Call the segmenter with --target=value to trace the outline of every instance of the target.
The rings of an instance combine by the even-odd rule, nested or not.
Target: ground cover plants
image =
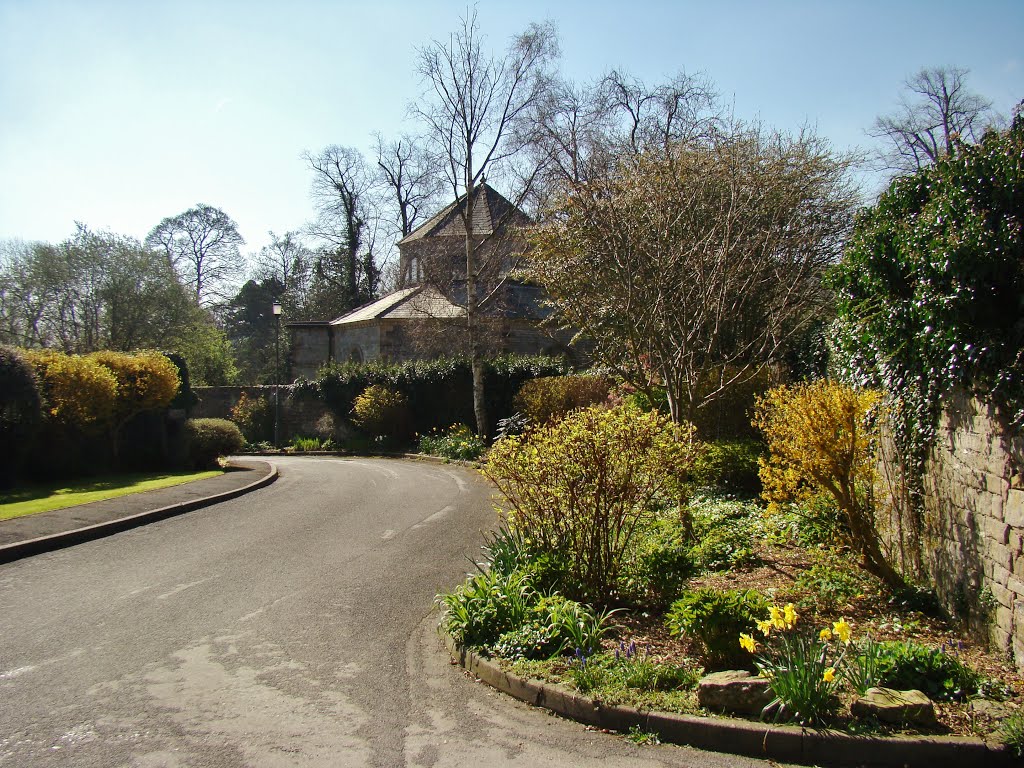
[[[870,516],[869,474],[863,453],[870,451],[870,407],[820,384],[819,400],[853,405],[832,409],[831,440],[793,440],[788,466],[767,446],[724,447],[697,442],[691,430],[633,406],[591,407],[498,441],[484,461],[483,472],[504,495],[503,527],[487,540],[478,574],[440,599],[443,628],[459,642],[493,658],[520,675],[546,679],[605,702],[658,710],[705,714],[695,693],[702,674],[719,669],[746,669],[771,681],[772,700],[760,715],[762,719],[885,734],[905,730],[1019,740],[1024,681],[1010,665],[940,615],[921,589],[894,582],[870,560],[876,552],[854,515]],[[937,718],[932,725],[889,724],[854,716],[850,705],[873,686],[920,690],[932,700]],[[751,451],[759,452],[763,496],[737,494],[737,486],[707,479],[739,476],[725,457],[734,456],[736,467],[749,466]],[[809,388],[790,387],[768,394],[763,407],[785,407],[807,396]],[[692,471],[703,463],[726,463],[725,471]],[[828,462],[838,444],[846,447],[845,462]]]

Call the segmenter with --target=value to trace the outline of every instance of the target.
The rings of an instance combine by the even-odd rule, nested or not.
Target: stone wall
[[[987,635],[992,645],[1012,656],[1018,668],[1024,670],[1024,484],[1024,433],[1008,430],[993,409],[977,400],[961,395],[949,400],[938,428],[936,444],[927,463],[924,481],[924,514],[912,525],[902,521],[904,532],[917,528],[919,565],[934,586],[944,607],[953,615],[963,619],[970,628]]]
[[[297,400],[290,397],[291,387],[283,385],[280,389],[280,412],[279,433],[281,445],[287,445],[294,436],[311,437],[327,437],[332,435],[323,433],[326,427],[333,425],[333,417],[329,408],[321,402],[310,399]],[[239,400],[243,392],[252,398],[264,397],[270,404],[274,402],[274,386],[226,386],[222,387],[196,387],[192,389],[201,400],[190,413],[192,418],[231,418],[231,409]]]

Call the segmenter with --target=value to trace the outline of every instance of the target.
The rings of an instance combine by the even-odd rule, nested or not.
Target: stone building
[[[435,357],[460,351],[465,312],[465,228],[460,210],[466,196],[461,197],[398,242],[400,286],[395,292],[332,320],[293,322],[286,325],[292,335],[292,375],[312,378],[323,364],[333,361],[400,361]],[[527,245],[522,230],[531,223],[530,218],[486,183],[475,189],[471,214],[478,263],[489,267],[478,279],[478,289],[488,294],[485,343],[491,351],[524,354],[572,354],[568,344],[571,332],[550,332],[540,326],[547,313],[541,288],[509,278],[507,273]]]

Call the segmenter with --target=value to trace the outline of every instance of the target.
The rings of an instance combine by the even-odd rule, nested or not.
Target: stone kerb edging
[[[100,538],[233,499],[255,490],[268,486],[278,478],[278,468],[271,462],[264,462],[270,470],[256,480],[242,487],[203,497],[71,530],[0,546],[0,563],[6,563]]]
[[[495,663],[460,646],[450,636],[440,633],[453,658],[476,678],[520,700],[576,721],[612,731],[626,732],[635,727],[654,733],[664,742],[686,745],[706,750],[808,765],[831,766],[956,766],[960,768],[1000,768],[1021,765],[1002,745],[964,737],[887,737],[855,736],[830,730],[814,730],[795,726],[773,725],[742,720],[640,711],[631,707],[605,704],[554,684],[523,678],[503,670]]]

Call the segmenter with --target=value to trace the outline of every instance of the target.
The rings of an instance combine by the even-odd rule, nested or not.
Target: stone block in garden
[[[937,723],[933,703],[925,694],[918,690],[901,691],[879,687],[872,687],[851,705],[851,713],[858,718],[874,717],[883,722],[898,724],[930,725]]]
[[[745,670],[729,670],[708,674],[699,681],[697,695],[700,705],[712,711],[750,715],[759,714],[765,706],[771,702],[774,697],[767,679],[752,674]]]

